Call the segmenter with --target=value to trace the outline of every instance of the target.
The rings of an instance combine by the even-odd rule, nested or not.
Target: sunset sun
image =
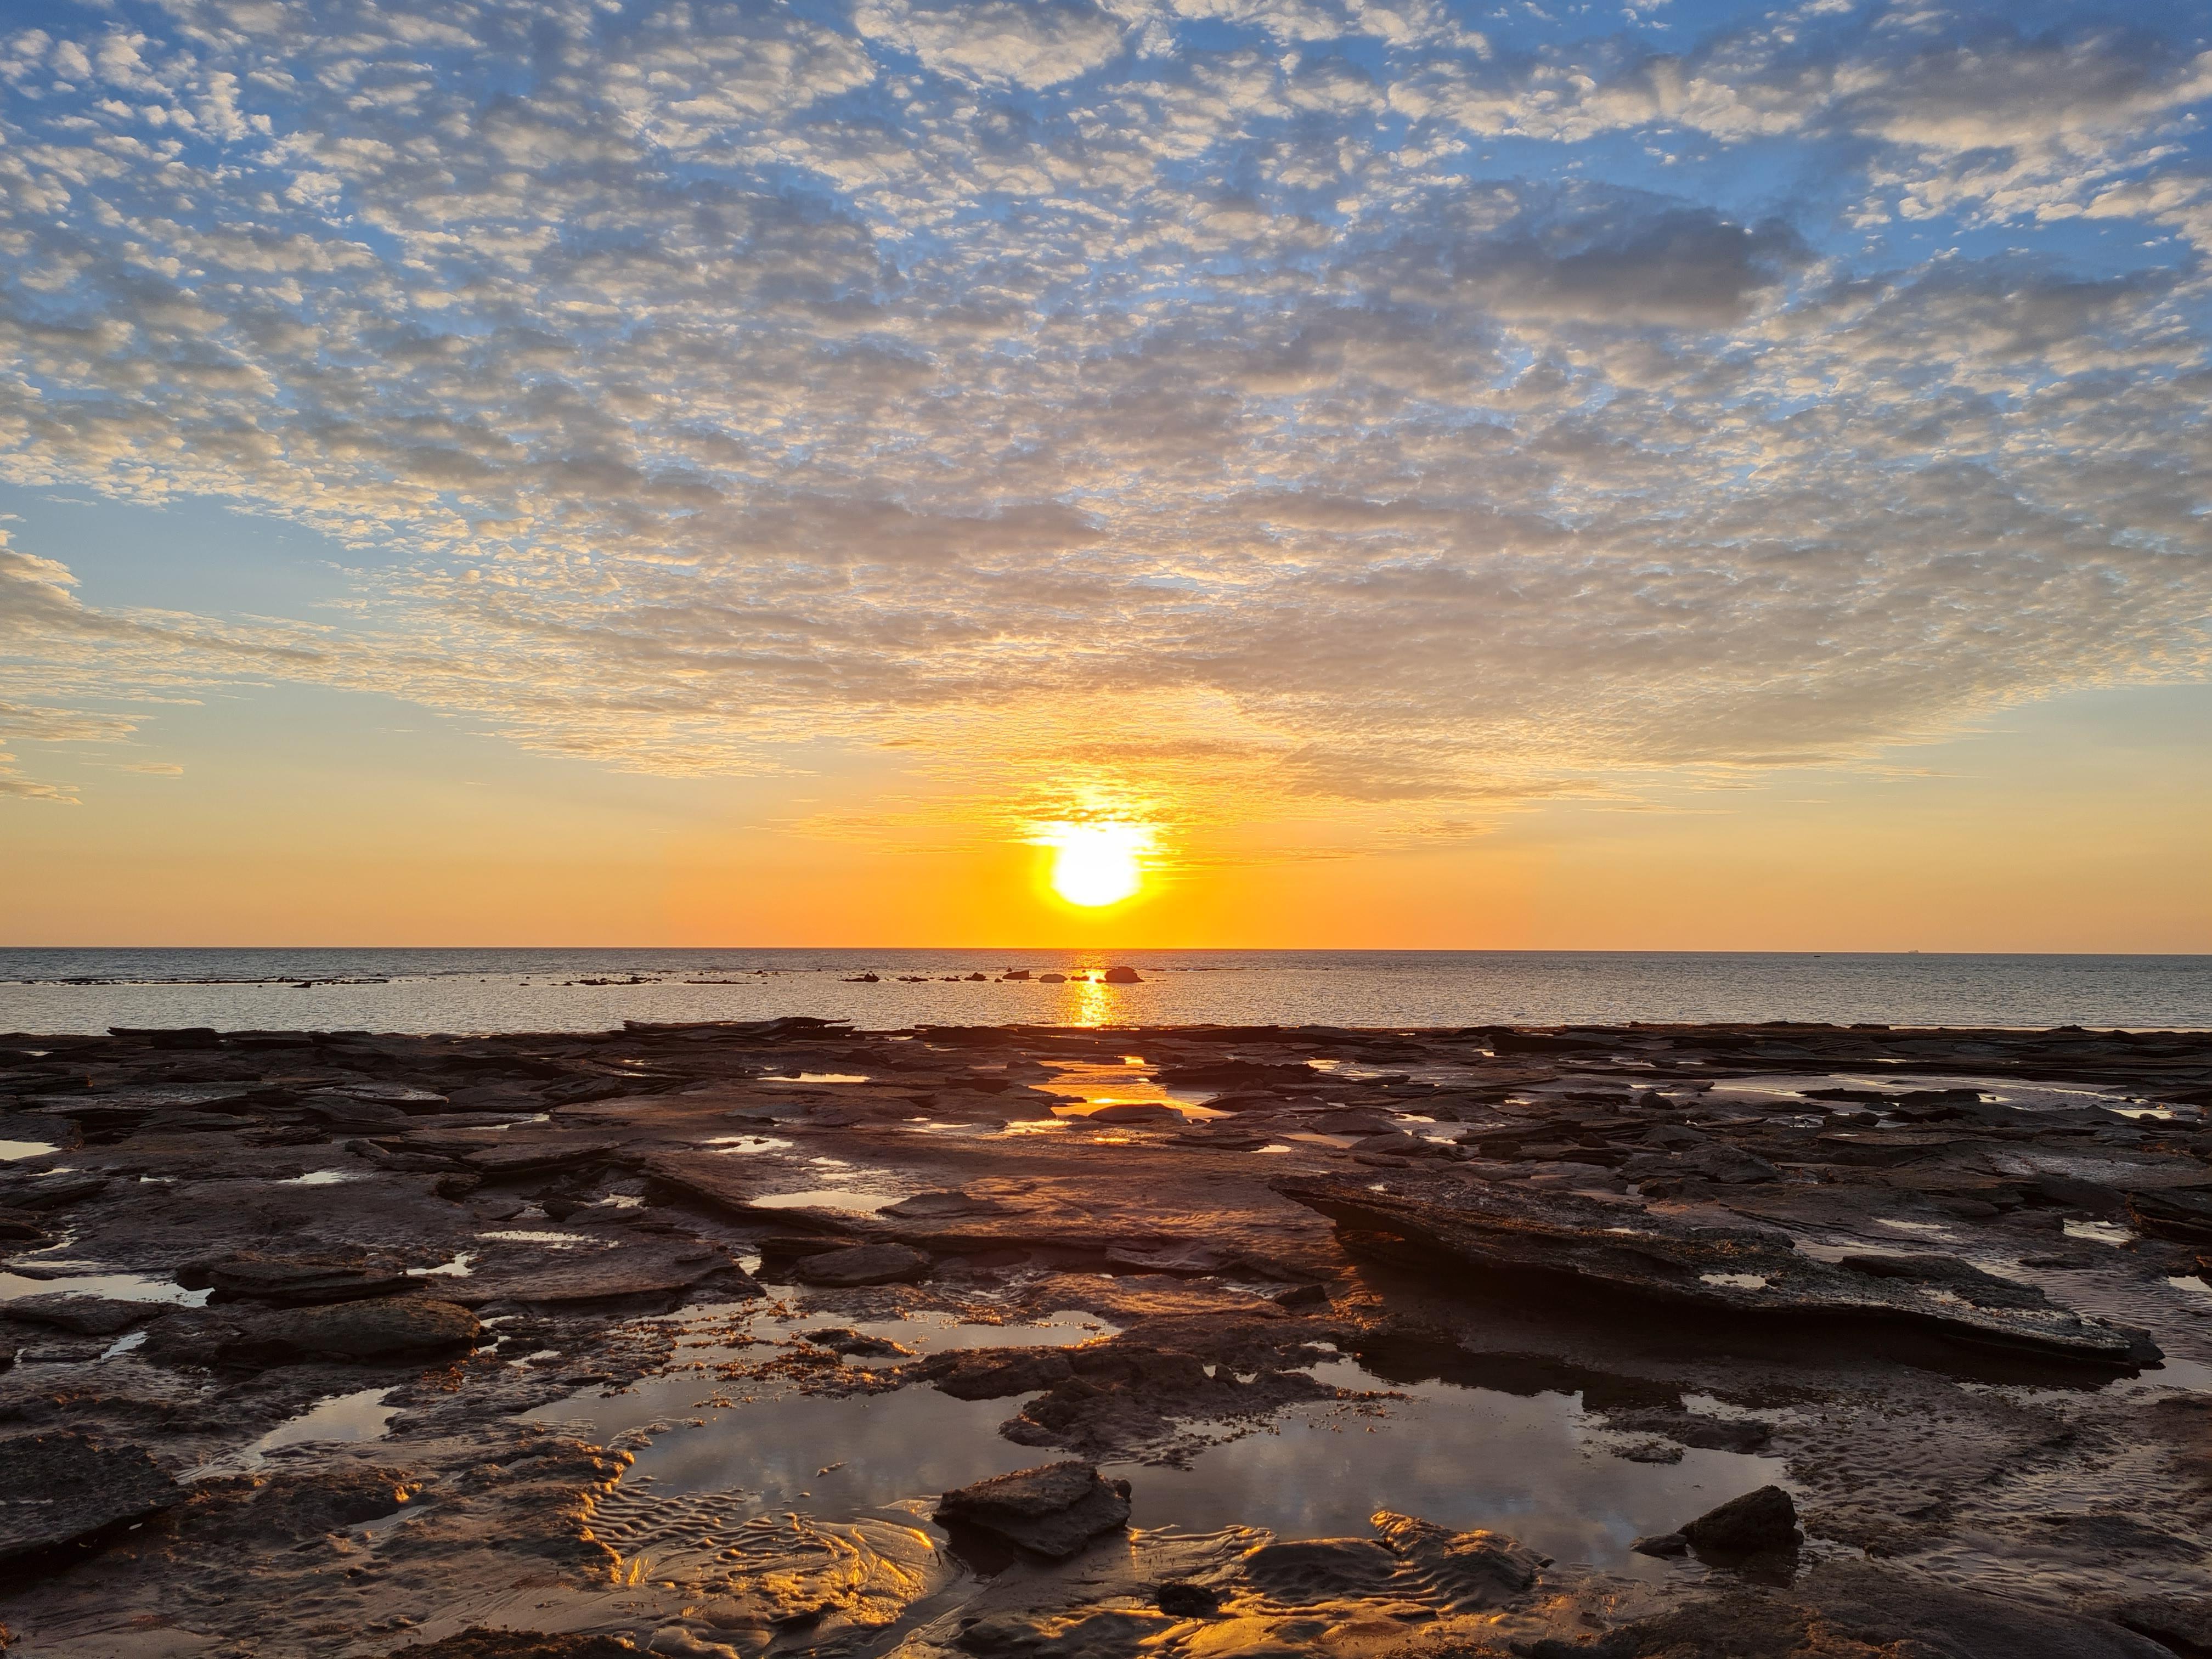
[[[1140,891],[1144,879],[1143,857],[1152,844],[1152,831],[1138,825],[1110,823],[1093,824],[1065,823],[1050,826],[1045,841],[1054,850],[1050,882],[1054,893],[1069,903],[1084,908],[1099,908],[1123,902]]]

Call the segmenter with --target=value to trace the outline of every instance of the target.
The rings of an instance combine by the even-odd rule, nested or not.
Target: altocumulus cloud
[[[2058,688],[2203,671],[2211,601],[2204,272],[2212,196],[2201,131],[2212,58],[2151,17],[2124,33],[2087,6],[2041,16],[1816,1],[1688,35],[1651,21],[1543,35],[1433,3],[874,0],[820,6],[130,0],[45,17],[0,40],[0,470],[143,501],[211,495],[381,550],[343,624],[283,624],[88,608],[36,547],[0,551],[0,737],[99,740],[128,729],[112,699],[240,679],[359,685],[477,714],[531,744],[664,770],[766,767],[799,738],[900,744],[970,778],[1050,776],[1294,800],[1496,802],[1639,769],[1753,767],[1845,757]],[[1090,699],[1119,699],[1144,742],[1101,740]],[[55,794],[0,757],[0,793]]]

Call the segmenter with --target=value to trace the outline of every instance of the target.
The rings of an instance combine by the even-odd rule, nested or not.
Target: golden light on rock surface
[[[1068,903],[1085,908],[1102,908],[1121,902],[1136,896],[1145,883],[1144,857],[1152,846],[1152,832],[1145,826],[1123,823],[1061,823],[1048,825],[1042,840],[1054,850],[1049,882],[1054,892]]]

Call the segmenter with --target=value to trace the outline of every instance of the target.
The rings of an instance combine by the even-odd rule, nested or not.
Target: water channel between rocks
[[[1781,1478],[1778,1459],[1688,1449],[1675,1464],[1634,1462],[1613,1453],[1622,1441],[1585,1417],[1579,1395],[1553,1391],[1525,1395],[1442,1382],[1388,1382],[1347,1357],[1314,1366],[1317,1381],[1348,1390],[1395,1397],[1296,1407],[1261,1425],[1209,1425],[1221,1436],[1178,1468],[1133,1463],[1100,1466],[1132,1484],[1132,1526],[1201,1531],[1243,1522],[1289,1538],[1366,1535],[1373,1512],[1391,1509],[1461,1529],[1503,1531],[1557,1559],[1656,1579],[1669,1569],[1627,1548],[1635,1536],[1667,1531],[1724,1499]],[[637,1455],[624,1484],[653,1497],[727,1492],[735,1516],[792,1511],[836,1521],[1069,1455],[1014,1443],[997,1432],[1028,1396],[963,1402],[920,1382],[875,1395],[776,1394],[777,1384],[718,1379],[712,1366],[762,1360],[777,1350],[760,1346],[679,1349],[710,1368],[651,1378],[618,1395],[590,1389],[526,1413],[526,1420],[570,1425],[600,1443],[619,1440]],[[1035,1324],[999,1327],[925,1319],[846,1324],[833,1316],[752,1321],[757,1339],[839,1326],[927,1353],[961,1347],[1076,1345],[1107,1329],[1091,1316],[1063,1313]]]

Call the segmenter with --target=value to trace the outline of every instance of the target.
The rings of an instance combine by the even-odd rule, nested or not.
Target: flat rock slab
[[[2130,1218],[2141,1231],[2154,1237],[2194,1243],[2212,1243],[2212,1193],[2200,1190],[2136,1191],[2127,1195],[2126,1205]]]
[[[921,1251],[901,1244],[870,1243],[823,1251],[799,1257],[790,1270],[793,1278],[805,1283],[833,1288],[917,1281],[927,1273],[931,1259]]]
[[[920,1193],[883,1207],[878,1214],[902,1220],[940,1218],[1006,1213],[1010,1206],[993,1198],[957,1189]]]
[[[307,1307],[185,1310],[169,1314],[153,1329],[143,1353],[153,1362],[207,1365],[269,1365],[319,1358],[356,1362],[386,1360],[459,1349],[474,1344],[483,1329],[473,1311],[451,1302],[408,1295]]]
[[[57,1291],[16,1298],[0,1305],[7,1318],[48,1326],[88,1336],[114,1335],[146,1322],[167,1310],[166,1304]]]
[[[733,1296],[761,1295],[757,1284],[725,1252],[695,1240],[677,1242],[621,1242],[592,1248],[536,1252],[503,1251],[480,1263],[471,1275],[442,1282],[440,1293],[471,1307],[498,1300],[538,1304],[574,1304],[673,1295],[711,1279],[729,1281]]]
[[[258,1334],[302,1353],[361,1360],[434,1351],[473,1343],[482,1330],[474,1313],[453,1303],[407,1296],[275,1311],[263,1317]]]
[[[179,1281],[192,1287],[210,1289],[217,1300],[243,1299],[294,1305],[318,1304],[393,1294],[411,1289],[413,1282],[401,1270],[371,1267],[363,1256],[276,1256],[252,1252],[240,1252],[194,1263],[179,1273]]]
[[[523,1632],[474,1626],[431,1644],[410,1645],[395,1650],[391,1659],[628,1659],[644,1652],[627,1638],[610,1635]]]
[[[182,1500],[187,1494],[136,1446],[104,1444],[72,1432],[50,1432],[0,1439],[0,1563],[70,1542],[115,1525],[139,1519]]]
[[[565,1140],[523,1141],[500,1145],[464,1154],[464,1161],[473,1170],[492,1179],[563,1170],[602,1163],[619,1150],[619,1143],[610,1140]]]
[[[1930,1259],[1924,1273],[1915,1273],[1907,1257],[1868,1258],[1879,1265],[1863,1271],[1800,1255],[1787,1233],[1766,1227],[1715,1225],[1602,1205],[1570,1194],[1514,1191],[1429,1175],[1407,1175],[1382,1185],[1334,1177],[1285,1178],[1273,1183],[1277,1191],[1333,1218],[1344,1229],[1394,1238],[1446,1264],[1470,1267],[1503,1280],[1539,1284],[1572,1281],[1605,1292],[1737,1316],[1816,1317],[1917,1326],[1957,1340],[2131,1371],[2160,1356],[2145,1334],[2078,1315],[2030,1289],[1947,1258]]]
[[[1074,1556],[1094,1538],[1124,1527],[1130,1514],[1128,1482],[1103,1480],[1092,1465],[1071,1460],[992,1478],[942,1495],[934,1517],[941,1525],[969,1527],[1045,1558],[1060,1561]]]

